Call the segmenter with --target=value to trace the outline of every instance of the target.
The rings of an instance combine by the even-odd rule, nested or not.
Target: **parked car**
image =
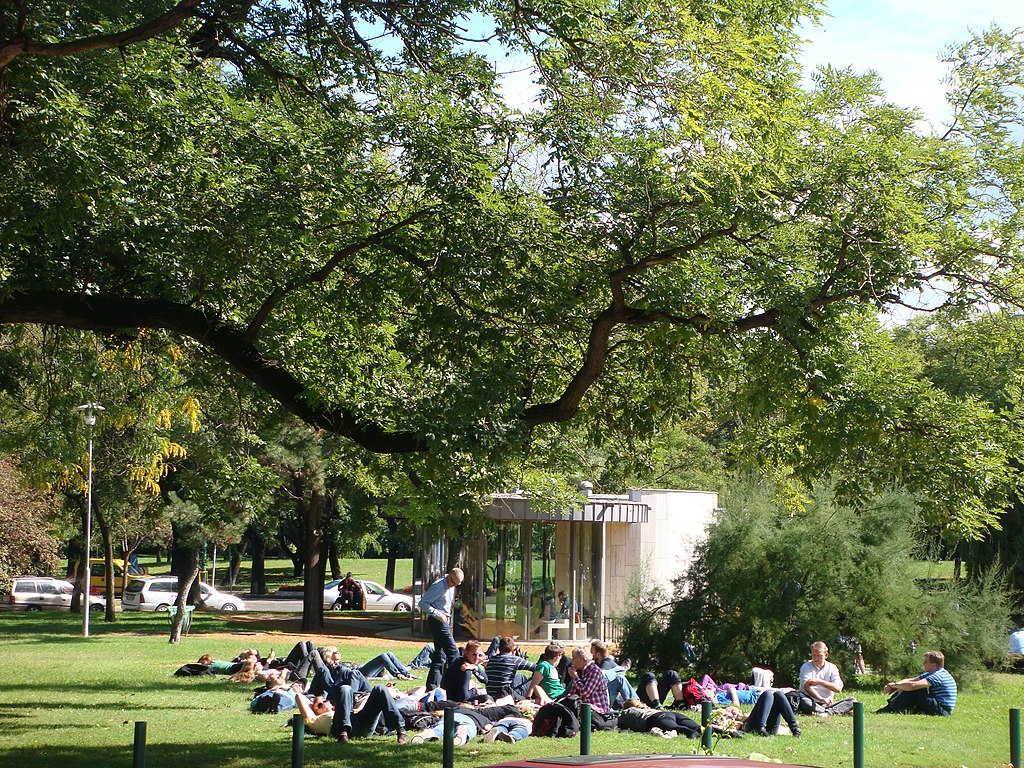
[[[392,592],[376,582],[365,580],[361,580],[357,582],[361,585],[363,594],[363,609],[371,611],[394,611],[407,612],[412,610],[414,603],[412,596]],[[324,606],[334,610],[340,610],[339,587],[341,580],[334,580],[324,585]]]
[[[124,589],[133,577],[146,575],[148,571],[145,567],[137,566],[123,559],[114,559],[113,563],[114,579],[114,593],[116,597],[121,597]],[[90,558],[90,592],[95,595],[101,595],[105,593],[106,577],[106,563],[104,558]],[[72,561],[70,573],[77,574],[79,566],[78,561]]]
[[[178,578],[164,576],[133,579],[125,589],[122,598],[122,609],[128,611],[166,611],[176,601],[178,589]],[[234,595],[220,592],[203,582],[199,582],[201,606],[222,611],[238,611],[245,610],[244,602]]]
[[[492,765],[485,768],[764,768],[769,764],[781,765],[785,768],[805,768],[801,766],[774,760],[770,761],[723,756],[710,756],[690,754],[681,755],[671,754],[617,754],[613,755],[577,755],[566,757],[555,757],[522,759]]]
[[[70,610],[75,585],[68,581],[51,577],[15,577],[7,603],[15,610],[39,611],[46,610]],[[105,608],[106,602],[103,597],[92,595],[89,602],[90,610],[97,611]]]

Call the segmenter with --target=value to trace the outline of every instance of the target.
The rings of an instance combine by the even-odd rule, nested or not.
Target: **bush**
[[[700,651],[700,668],[721,680],[748,680],[753,665],[775,668],[778,684],[793,682],[813,640],[824,640],[830,647],[832,660],[851,676],[855,638],[862,644],[867,665],[889,676],[920,671],[921,653],[933,647],[946,652],[951,668],[977,667],[1005,644],[1010,600],[996,577],[977,585],[951,584],[927,593],[914,580],[916,505],[909,495],[895,492],[882,495],[857,510],[835,502],[829,487],[818,488],[796,506],[780,504],[775,488],[761,480],[745,480],[723,494],[721,510],[687,573],[676,581],[674,601],[659,610],[647,606],[624,618],[623,651],[636,659],[660,659],[664,667],[682,664],[681,644],[685,640]]]

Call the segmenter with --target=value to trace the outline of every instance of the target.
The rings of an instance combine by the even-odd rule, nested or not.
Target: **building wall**
[[[672,589],[671,580],[683,573],[691,561],[695,547],[705,538],[708,524],[719,501],[715,492],[640,489],[630,492],[630,499],[646,502],[650,508],[649,522],[642,524],[607,524],[606,531],[605,605],[606,616],[620,613],[624,608],[631,580],[643,577],[645,583],[660,585],[670,596]]]

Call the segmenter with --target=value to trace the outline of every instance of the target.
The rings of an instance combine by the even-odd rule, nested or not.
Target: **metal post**
[[[856,702],[853,709],[854,719],[854,768],[864,768],[865,763],[864,758],[864,706],[863,702]]]
[[[86,422],[89,426],[88,453],[87,501],[86,539],[84,560],[86,565],[85,574],[84,592],[82,597],[83,605],[83,637],[90,637],[89,623],[90,619],[91,573],[91,522],[93,458],[93,429],[95,418],[90,410],[86,418]],[[113,578],[113,574],[108,574],[108,578]]]
[[[136,721],[134,725],[133,768],[144,768],[145,764],[146,730],[147,726],[146,721]]]
[[[455,726],[454,713],[453,709],[449,708],[444,710],[443,729],[443,739],[442,768],[453,768],[454,760],[454,744]]]
[[[712,740],[713,734],[710,721],[711,721],[712,703],[709,701],[702,701],[701,706],[702,747],[709,752],[712,748]]]
[[[292,718],[292,739],[291,762],[291,768],[302,768],[303,762],[303,754],[305,723],[304,718],[302,714],[295,714]]]
[[[590,704],[586,703],[581,705],[580,750],[580,755],[589,755],[591,751],[592,719],[592,708]]]
[[[1021,709],[1012,707],[1009,711],[1010,735],[1010,762],[1014,768],[1022,768],[1021,715]]]

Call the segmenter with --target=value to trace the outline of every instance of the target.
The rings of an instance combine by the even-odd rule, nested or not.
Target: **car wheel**
[[[96,603],[90,604],[90,610],[94,612],[102,611],[106,608],[102,604]]]
[[[42,611],[41,606],[35,605],[31,605],[27,606],[26,610],[30,612],[38,612]]]
[[[340,600],[336,600],[331,606],[331,610],[336,611],[338,611],[342,610],[342,605]]]
[[[221,610],[227,612],[234,612],[237,610],[237,606],[233,603],[228,602],[222,605]]]
[[[158,612],[167,612],[169,607],[168,604],[158,604],[155,610]]]
[[[408,612],[411,610],[411,606],[409,604],[402,602],[396,604],[393,610],[400,612]]]

